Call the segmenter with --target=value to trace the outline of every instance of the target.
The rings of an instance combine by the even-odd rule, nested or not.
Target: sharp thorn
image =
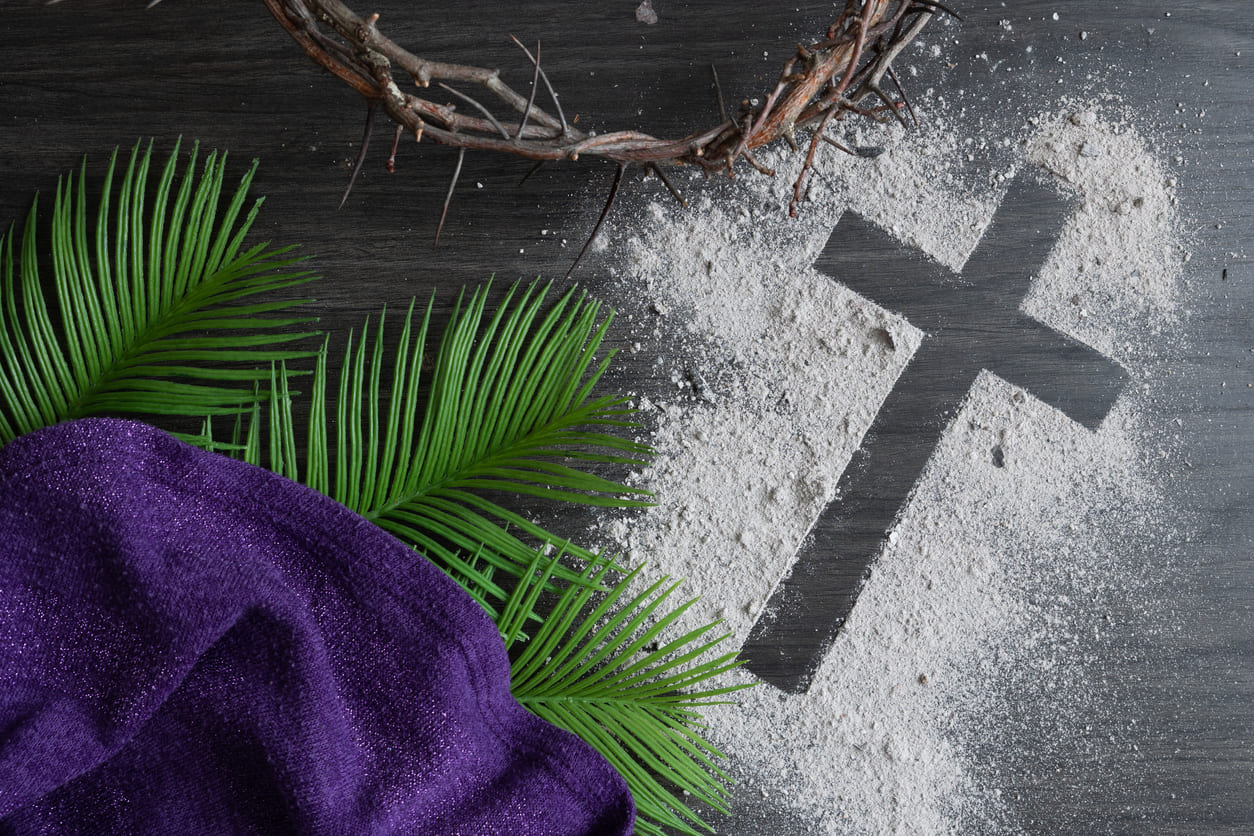
[[[403,126],[398,124],[396,128],[393,141],[391,146],[390,153],[385,165],[389,174],[393,174],[395,170],[396,157],[398,152],[399,142],[403,132]]]
[[[656,164],[650,164],[650,169],[666,187],[674,199],[684,208],[688,208],[688,203],[666,175],[660,165]]]
[[[453,194],[461,172],[466,149],[464,147],[459,149],[458,157],[454,172],[443,205],[433,244],[433,250],[438,248],[439,240],[446,218]]]
[[[720,117],[723,122],[729,121],[729,117],[725,105],[725,101],[716,68],[712,63],[711,70],[716,94]]]
[[[562,134],[569,133],[569,127],[557,95],[546,74],[540,64],[537,56],[533,55],[527,47],[515,36],[511,34],[510,38],[524,53],[535,66],[540,78],[544,83],[557,111],[562,128]]]
[[[852,156],[858,156],[854,151],[838,141],[825,134],[822,137],[823,141]]]
[[[444,82],[439,82],[439,86],[447,90],[456,96],[472,105],[501,133],[504,139],[510,140],[511,138],[508,132],[488,109],[474,98],[459,91]]]
[[[901,98],[907,109],[916,128],[919,126],[919,121],[910,101],[895,71],[890,64],[887,69],[890,78],[893,82]]]
[[[626,163],[619,163],[606,203],[591,233],[581,249],[577,257],[565,275],[568,280],[581,261],[600,231],[608,215],[616,197],[626,169]]]
[[[519,182],[517,186],[521,187],[535,173],[543,166],[546,161],[544,160],[540,160],[535,163],[526,173]]]
[[[534,104],[539,82],[540,62],[540,41],[537,40],[533,78],[531,84],[530,95],[525,109],[519,124],[515,138],[517,140],[521,139],[531,110]]]
[[[912,0],[915,4],[926,8],[939,10],[949,15],[959,21],[963,21],[962,17],[952,9],[936,0]]]
[[[774,177],[776,173],[773,169],[769,168],[758,162],[754,156],[747,150],[742,153],[746,160],[760,173],[770,177]]]
[[[367,115],[359,152],[337,210],[343,207],[363,166],[367,153],[372,133],[373,123],[377,105],[377,100],[369,100]]]
[[[869,85],[869,90],[879,98],[902,126],[908,129],[909,126],[901,112],[897,102],[886,94],[879,85]]]

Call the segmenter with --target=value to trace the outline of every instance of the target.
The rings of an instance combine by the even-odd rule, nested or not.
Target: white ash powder
[[[1061,113],[1028,120],[1019,166],[1039,165],[1075,194],[1076,209],[1023,306],[1025,311],[1122,362],[1134,380],[1099,430],[1092,432],[991,374],[982,374],[936,449],[848,621],[805,695],[790,696],[764,685],[709,713],[710,735],[727,752],[741,789],[793,810],[818,833],[957,833],[1014,828],[988,748],[1019,726],[1073,741],[1102,703],[1093,670],[1103,639],[1102,606],[1143,583],[1134,550],[1172,538],[1157,481],[1162,433],[1142,418],[1141,406],[1154,388],[1144,351],[1174,328],[1183,257],[1170,178],[1134,131],[1078,106]],[[660,504],[634,519],[607,517],[600,526],[605,543],[660,573],[686,578],[686,593],[701,596],[687,623],[723,619],[739,647],[825,504],[881,403],[923,338],[918,330],[811,268],[841,212],[856,211],[943,264],[958,270],[978,241],[1014,168],[979,179],[966,170],[958,132],[931,116],[932,129],[859,128],[886,151],[874,160],[823,152],[798,220],[782,211],[799,163],[795,155],[776,154],[777,178],[741,177],[724,200],[705,199],[694,211],[654,205],[614,238],[625,239],[617,282],[623,299],[648,301],[623,311],[661,373],[674,381],[674,396],[642,398],[639,405],[656,425],[657,462],[634,480],[656,492]],[[1027,681],[1029,691],[1053,694],[1050,712],[1028,718],[1013,702]]]

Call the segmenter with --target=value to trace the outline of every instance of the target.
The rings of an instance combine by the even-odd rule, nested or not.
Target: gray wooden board
[[[1111,730],[1096,722],[1079,747],[1064,752],[1048,746],[1048,728],[989,753],[986,779],[999,785],[1019,824],[1033,833],[1233,833],[1254,831],[1254,602],[1251,354],[1254,274],[1248,255],[1254,224],[1254,6],[1238,2],[1020,2],[990,5],[955,2],[967,21],[945,31],[943,62],[919,61],[915,85],[943,90],[954,112],[996,137],[1011,132],[1033,108],[1052,109],[1063,96],[1116,92],[1176,171],[1193,254],[1187,270],[1190,340],[1149,358],[1162,374],[1157,412],[1165,432],[1178,434],[1169,482],[1194,530],[1186,548],[1145,553],[1144,562],[1171,586],[1160,615],[1175,630],[1118,632],[1106,672],[1117,714],[1141,718],[1108,745]],[[268,196],[258,233],[279,243],[301,243],[326,279],[316,288],[323,327],[342,331],[379,307],[438,290],[442,316],[457,289],[495,274],[500,281],[563,274],[595,220],[612,169],[598,164],[548,166],[519,189],[528,162],[469,154],[441,249],[433,256],[429,244],[455,154],[445,148],[403,146],[395,176],[382,172],[386,141],[380,141],[345,209],[335,211],[365,112],[353,93],[307,62],[256,0],[204,3],[170,0],[147,12],[140,0],[71,0],[49,8],[36,0],[4,0],[0,10],[5,45],[0,73],[0,220],[23,217],[36,190],[49,197],[60,172],[148,136],[165,148],[179,135],[262,163],[255,190]],[[716,113],[708,67],[715,63],[730,98],[762,93],[793,43],[812,37],[831,3],[654,2],[662,21],[648,28],[634,21],[634,3],[460,1],[417,4],[391,0],[373,3],[394,38],[438,58],[501,66],[524,88],[529,75],[505,35],[543,39],[546,64],[568,110],[599,129],[632,126],[671,136],[711,123]],[[721,834],[796,833],[804,826],[759,797],[742,796]],[[671,384],[626,351],[612,383],[647,393]],[[579,276],[596,293],[606,256],[594,254]],[[991,148],[975,152],[992,167],[1011,152]],[[1048,712],[1048,694],[1023,694],[1033,710]],[[661,195],[659,184],[630,178],[628,188]],[[1111,623],[1142,623],[1116,604]],[[617,346],[632,342],[624,324],[610,334]],[[997,24],[1012,19],[1013,38]]]

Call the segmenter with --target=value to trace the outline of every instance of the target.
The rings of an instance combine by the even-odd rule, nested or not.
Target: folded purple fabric
[[[0,833],[216,834],[249,833],[368,834],[630,834],[634,809],[624,781],[598,754],[575,737],[530,715],[509,695],[507,654],[492,622],[462,590],[427,561],[373,525],[319,494],[255,467],[198,450],[141,423],[87,419],[32,433],[0,449]]]

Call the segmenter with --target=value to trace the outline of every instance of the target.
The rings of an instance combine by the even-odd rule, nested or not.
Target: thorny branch
[[[800,45],[784,66],[776,86],[759,107],[743,102],[738,114],[725,114],[722,123],[678,139],[657,138],[632,129],[601,134],[583,132],[568,122],[540,61],[539,44],[534,53],[515,39],[534,69],[530,95],[521,95],[503,82],[496,70],[422,59],[389,39],[379,28],[379,14],[362,17],[338,0],[263,0],[273,15],[312,59],[358,91],[372,107],[380,105],[401,132],[457,148],[502,152],[539,161],[576,160],[585,155],[612,160],[620,165],[616,185],[625,166],[639,165],[663,179],[678,198],[662,171],[665,165],[693,165],[710,174],[734,174],[735,165],[741,158],[760,171],[772,173],[756,161],[753,151],[781,138],[797,149],[796,131],[804,128],[813,132],[788,210],[795,215],[819,145],[829,124],[851,113],[880,120],[901,119],[906,96],[890,97],[879,84],[886,73],[896,82],[890,65],[903,48],[918,34],[935,11],[950,11],[935,0],[846,0],[843,11],[815,44]],[[452,84],[479,86],[497,101],[497,112]],[[535,103],[538,82],[544,85],[556,112],[556,117]],[[432,97],[440,89],[469,104],[472,112],[459,112],[446,96]]]

